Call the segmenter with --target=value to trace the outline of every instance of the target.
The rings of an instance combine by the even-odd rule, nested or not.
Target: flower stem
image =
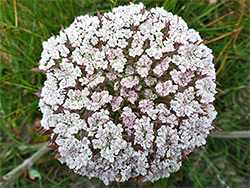
[[[213,132],[213,137],[218,138],[250,138],[250,132],[249,130],[247,131],[240,131],[224,132]]]
[[[19,177],[21,175],[30,167],[34,164],[34,162],[38,160],[39,158],[50,150],[51,149],[47,147],[48,143],[46,143],[48,142],[44,143],[43,147],[35,153],[29,158],[27,159],[21,164],[11,171],[5,175],[3,177],[1,182],[0,183],[0,187],[4,188],[5,187],[11,187],[11,184],[15,182]]]

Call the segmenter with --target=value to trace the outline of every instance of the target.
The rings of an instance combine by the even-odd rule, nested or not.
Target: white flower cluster
[[[53,36],[43,43],[43,51],[39,69],[45,72],[47,78],[41,91],[39,106],[43,115],[41,122],[44,134],[51,134],[51,143],[58,153],[57,158],[76,173],[91,178],[100,178],[107,186],[111,182],[123,182],[133,178],[143,181],[155,181],[161,178],[168,177],[171,172],[178,171],[184,158],[194,149],[202,146],[206,143],[205,138],[214,127],[212,123],[217,114],[213,106],[214,96],[216,92],[215,73],[212,51],[203,44],[199,33],[189,28],[183,19],[158,7],[147,11],[144,5],[140,3],[117,7],[110,12],[95,16],[86,15],[77,17],[69,27],[61,30],[58,36]]]

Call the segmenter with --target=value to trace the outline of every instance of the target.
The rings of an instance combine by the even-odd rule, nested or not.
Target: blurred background
[[[40,73],[29,71],[33,68],[37,68],[42,50],[41,39],[46,40],[51,37],[51,33],[57,35],[61,29],[61,25],[68,27],[73,21],[76,16],[88,14],[95,15],[97,9],[102,13],[111,10],[111,6],[127,5],[131,1],[118,0],[8,0],[0,0],[0,81],[0,124],[1,128],[0,147],[0,186],[6,184],[6,174],[30,157],[42,147],[49,138],[45,136],[41,136],[36,132],[42,115],[38,110],[38,98],[34,95],[38,90],[38,86],[43,87],[44,76]],[[188,23],[189,27],[198,31],[207,44],[214,52],[214,62],[217,73],[218,88],[224,92],[216,95],[215,105],[219,115],[213,123],[226,132],[237,131],[250,131],[249,122],[250,118],[249,107],[250,100],[249,89],[249,44],[249,14],[249,0],[149,0],[137,1],[133,3],[143,2],[148,9],[156,6],[163,7],[167,10],[182,17]],[[166,179],[162,179],[154,183],[137,183],[132,181],[120,184],[120,187],[249,187],[250,173],[250,138],[232,138],[232,133],[225,139],[221,133],[207,139],[206,152],[202,150],[195,150],[189,157],[190,163],[185,160],[181,169]],[[55,159],[50,150],[39,158],[32,166],[21,173],[18,179],[8,176],[8,182],[13,181],[12,187],[105,187],[103,183],[97,179],[92,180],[73,174],[68,174],[68,168]],[[115,183],[112,187],[118,187]]]

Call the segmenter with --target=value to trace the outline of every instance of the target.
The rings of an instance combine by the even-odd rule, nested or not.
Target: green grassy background
[[[45,142],[48,138],[39,136],[35,127],[39,125],[41,115],[37,108],[38,98],[32,94],[38,91],[37,87],[43,85],[44,77],[39,73],[29,71],[37,67],[42,50],[41,39],[45,40],[50,37],[51,33],[58,34],[62,25],[67,28],[76,16],[88,14],[96,15],[96,8],[101,12],[110,11],[112,6],[126,5],[130,1],[74,0],[16,0],[17,23],[15,19],[15,0],[0,0],[0,55],[1,59],[0,72],[1,76],[0,107],[1,134],[0,141],[1,177],[21,163],[27,158],[36,152],[38,148],[30,147],[34,144]],[[211,42],[207,45],[213,50],[215,58],[214,62],[218,71],[217,80],[220,84],[219,88],[226,94],[217,93],[215,105],[219,114],[214,124],[225,131],[249,130],[249,121],[250,117],[249,108],[250,99],[249,94],[249,7],[248,1],[240,0],[216,1],[213,5],[207,1],[189,0],[185,1],[171,0],[143,0],[148,9],[157,6],[162,6],[167,10],[182,17],[188,23],[189,27],[199,31],[204,40]],[[122,183],[120,187],[223,187],[219,179],[224,180],[229,187],[249,187],[250,171],[250,139],[234,139],[212,138],[208,136],[206,148],[207,152],[198,149],[189,156],[191,163],[184,161],[182,169],[176,173],[171,174],[170,178],[160,180],[154,183],[137,184],[133,182]],[[37,161],[32,168],[37,174],[38,178],[32,179],[28,170],[12,185],[16,187],[105,187],[98,179],[91,180],[73,174],[67,175],[68,169],[65,165],[61,165],[49,152]],[[212,42],[217,36],[222,38]],[[28,149],[22,149],[28,145]]]

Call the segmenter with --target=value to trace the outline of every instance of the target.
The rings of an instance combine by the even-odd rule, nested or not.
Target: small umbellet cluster
[[[158,7],[147,11],[144,5],[141,3],[113,8],[111,12],[96,16],[87,15],[76,17],[74,22],[67,28],[60,31],[59,35],[53,36],[42,43],[43,47],[39,68],[47,76],[40,94],[39,106],[43,116],[41,123],[43,135],[51,135],[51,145],[57,153],[56,157],[61,163],[65,163],[73,172],[91,178],[100,178],[107,186],[111,182],[123,182],[133,178],[143,181],[154,181],[166,177],[180,169],[183,159],[196,148],[201,147],[206,143],[205,138],[214,127],[212,122],[217,115],[213,103],[216,91],[215,72],[212,51],[204,45],[199,33],[189,28],[182,18]]]

